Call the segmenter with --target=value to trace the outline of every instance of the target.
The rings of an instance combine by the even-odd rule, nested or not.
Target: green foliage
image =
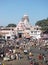
[[[9,24],[8,23],[7,27],[16,27],[16,24],[11,24],[13,23]]]
[[[45,31],[48,30],[48,18],[46,19],[42,19],[44,20],[37,21],[35,25],[41,26],[41,30]]]

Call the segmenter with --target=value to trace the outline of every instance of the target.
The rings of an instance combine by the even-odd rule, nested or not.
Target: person
[[[44,63],[46,61],[45,56],[43,56]]]
[[[46,61],[46,57],[44,53],[43,55],[43,57],[44,63]]]
[[[47,60],[44,62],[48,65],[48,60]]]
[[[39,65],[39,63],[38,62],[34,62],[34,65]]]
[[[18,54],[16,52],[16,59],[18,59]]]
[[[32,61],[30,64],[31,65],[33,65]]]
[[[39,47],[39,50],[41,50],[41,47]]]
[[[41,54],[39,54],[38,59],[40,60],[44,59],[43,58]]]
[[[31,59],[30,64],[31,65],[33,65],[33,61]]]
[[[39,65],[44,65],[41,61]]]
[[[21,57],[20,53],[19,52],[18,57],[20,61]]]

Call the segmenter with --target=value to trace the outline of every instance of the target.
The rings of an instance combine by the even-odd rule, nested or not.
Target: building
[[[32,26],[29,21],[29,16],[28,15],[24,15],[20,21],[19,22],[16,28],[15,27],[16,35],[19,37],[27,37],[25,38],[33,37],[39,39],[40,37],[41,32],[40,28],[42,27],[36,26]]]
[[[29,16],[28,15],[24,15],[21,19],[16,27],[0,27],[0,37],[3,36],[6,40],[9,39],[14,39],[15,38],[15,34],[18,38],[24,37],[29,38],[31,37],[35,39],[39,39],[41,36],[40,37],[41,32],[40,28],[42,27],[36,26],[32,26],[30,23]]]
[[[33,26],[31,29],[31,35],[32,37],[37,39],[41,38],[41,35],[40,35],[42,31],[40,29],[42,28],[38,26]]]
[[[0,37],[3,36],[1,37],[7,40],[8,39],[14,39],[14,34],[15,36],[14,32],[14,28],[12,27],[2,27],[0,30]]]

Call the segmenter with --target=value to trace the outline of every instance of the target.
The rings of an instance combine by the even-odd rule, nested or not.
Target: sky
[[[48,18],[48,0],[0,0],[0,26],[6,26],[11,23],[18,24],[18,23],[25,14],[27,14],[29,17],[30,22],[32,25],[33,27],[37,21],[40,20]]]

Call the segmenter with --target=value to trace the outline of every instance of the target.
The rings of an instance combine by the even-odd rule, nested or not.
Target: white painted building
[[[22,18],[19,22],[18,24],[17,27],[14,28],[14,27],[4,27],[0,29],[0,34],[5,37],[5,39],[13,39],[14,38],[14,35],[17,35],[18,37],[22,35],[22,37],[32,37],[38,39],[40,38],[41,31],[39,26],[33,26],[30,24],[28,15],[25,15]],[[18,35],[20,35],[18,36]]]
[[[14,34],[15,36],[14,32],[14,29],[11,27],[4,27],[0,29],[0,35],[2,35],[6,40],[9,39],[11,40],[14,39]]]
[[[24,34],[22,35],[26,37],[27,36],[31,36],[38,39],[39,38],[40,38],[41,31],[39,26],[33,26],[30,24],[28,15],[24,15],[21,20],[18,24],[16,28],[15,27],[16,33],[16,34],[20,33]]]
[[[31,30],[31,34],[30,35],[34,38],[38,39],[41,38],[41,35],[40,35],[42,31],[39,29],[42,27],[37,26],[33,26]]]

